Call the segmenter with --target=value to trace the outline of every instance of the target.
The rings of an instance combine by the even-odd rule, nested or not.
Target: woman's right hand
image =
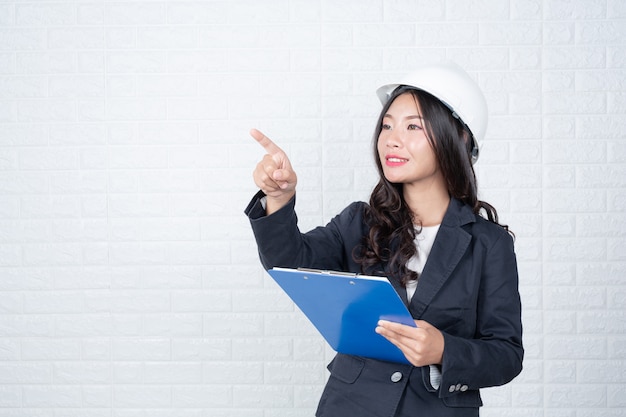
[[[295,189],[297,182],[297,176],[285,152],[260,131],[253,128],[250,132],[251,136],[265,149],[267,153],[257,165],[253,173],[254,182],[267,196],[266,214],[270,214],[276,211],[285,205],[295,194]]]

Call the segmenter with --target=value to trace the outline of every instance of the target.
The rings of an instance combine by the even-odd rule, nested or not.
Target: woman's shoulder
[[[506,227],[500,224],[491,221],[479,214],[475,214],[475,227],[486,232],[496,235],[504,235],[508,234]]]
[[[347,210],[362,211],[368,208],[369,208],[369,204],[363,201],[355,201],[351,203],[343,210]]]
[[[490,247],[493,245],[511,245],[512,247],[514,241],[513,236],[505,226],[493,222],[477,214],[474,215],[476,219],[471,228],[470,231],[474,238],[482,242],[485,246]]]
[[[334,227],[340,230],[362,230],[366,222],[365,223],[366,212],[369,206],[367,203],[360,201],[356,201],[349,204],[329,221],[326,226]]]
[[[354,201],[345,207],[335,218],[346,219],[357,219],[362,220],[365,214],[369,207],[369,205],[362,201]]]
[[[513,239],[511,235],[505,227],[497,223],[492,222],[478,213],[474,213],[470,206],[458,200],[453,199],[453,203],[450,208],[444,221],[451,226],[459,226],[476,238],[487,241],[498,241],[506,237]]]

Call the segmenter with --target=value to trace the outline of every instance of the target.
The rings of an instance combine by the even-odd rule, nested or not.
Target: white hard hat
[[[451,62],[422,67],[406,75],[396,83],[387,84],[377,89],[377,95],[384,106],[392,93],[398,86],[403,85],[423,90],[437,98],[452,111],[452,115],[462,121],[469,129],[473,137],[472,162],[478,160],[479,145],[484,138],[487,126],[488,117],[486,100],[481,90],[474,80],[459,66]]]

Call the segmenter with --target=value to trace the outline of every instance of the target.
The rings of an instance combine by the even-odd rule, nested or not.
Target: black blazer
[[[501,227],[474,214],[470,207],[453,198],[445,215],[418,283],[416,291],[408,307],[413,318],[427,321],[443,332],[445,342],[440,389],[434,389],[430,382],[429,367],[416,368],[412,366],[338,354],[328,366],[331,374],[319,404],[318,416],[452,416],[477,416],[481,403],[479,388],[506,384],[521,372],[523,358],[521,312],[516,259],[511,236]],[[300,267],[361,272],[360,265],[353,260],[352,253],[368,230],[363,218],[365,202],[352,203],[326,225],[302,234],[298,228],[294,199],[279,211],[267,217],[260,201],[264,194],[258,192],[246,209],[258,246],[261,261],[266,270],[275,267]],[[406,303],[406,292],[397,277],[389,276],[389,280]]]

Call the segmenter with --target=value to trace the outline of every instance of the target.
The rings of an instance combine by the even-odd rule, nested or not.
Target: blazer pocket
[[[327,367],[331,374],[331,376],[345,383],[351,384],[355,382],[361,373],[365,365],[365,362],[357,357],[341,354],[337,354]]]
[[[445,308],[429,307],[422,319],[429,322],[440,330],[454,335],[465,334],[468,330],[468,324],[475,314],[473,310],[460,307],[447,307]]]

